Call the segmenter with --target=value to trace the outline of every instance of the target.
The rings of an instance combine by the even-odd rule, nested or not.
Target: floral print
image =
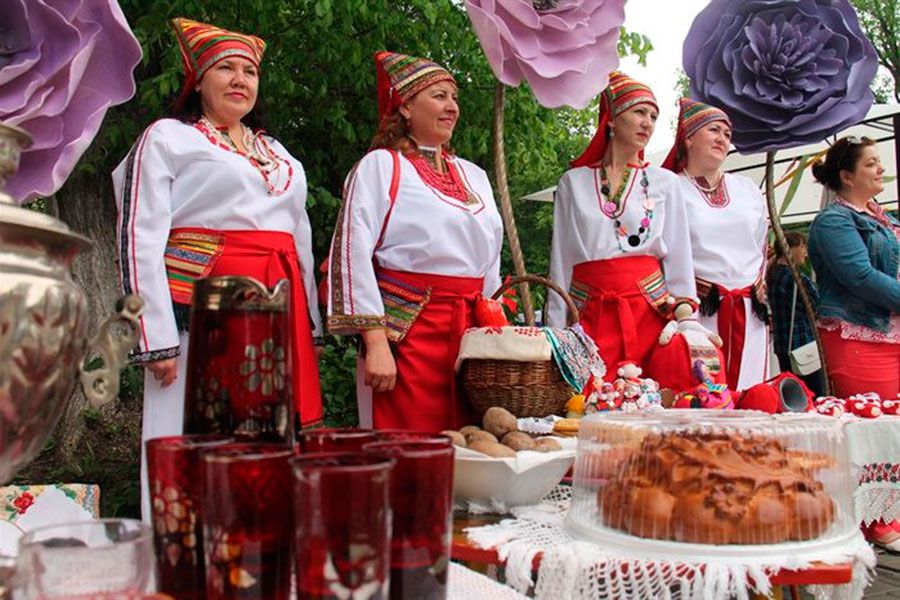
[[[241,567],[242,550],[241,545],[230,541],[228,533],[220,527],[213,527],[211,531],[207,529],[205,534],[210,541],[206,546],[206,554],[207,563],[211,568],[209,572],[209,581],[219,593],[224,593],[226,588],[249,589],[259,582],[245,569]]]
[[[273,338],[267,338],[258,346],[248,344],[245,348],[245,361],[240,364],[240,373],[245,379],[245,386],[248,391],[253,392],[259,390],[263,396],[269,396],[284,389],[286,372],[285,352],[283,348],[275,345]]]
[[[183,491],[172,486],[164,487],[158,480],[153,483],[152,503],[153,511],[153,526],[161,543],[158,547],[158,560],[166,562],[172,566],[177,566],[182,559],[196,566],[199,561],[197,550],[198,545],[196,532],[197,520],[192,499]]]

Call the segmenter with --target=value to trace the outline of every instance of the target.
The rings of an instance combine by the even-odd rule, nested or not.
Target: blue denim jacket
[[[891,313],[900,313],[900,283],[897,278],[900,255],[900,244],[892,231],[872,217],[844,205],[834,204],[823,209],[813,222],[809,232],[809,255],[816,274],[820,293],[817,309],[818,317],[836,318],[885,333],[888,329]],[[892,223],[899,224],[891,216]]]

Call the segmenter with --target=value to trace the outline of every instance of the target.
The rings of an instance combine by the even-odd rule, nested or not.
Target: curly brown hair
[[[418,145],[410,134],[407,119],[398,111],[393,114],[380,120],[379,126],[371,142],[369,150],[384,148],[396,150],[405,156],[409,156],[418,152]],[[450,154],[454,154],[452,147],[447,143],[442,145],[442,149]]]

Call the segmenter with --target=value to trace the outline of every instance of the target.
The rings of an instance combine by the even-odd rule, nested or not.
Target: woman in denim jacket
[[[872,197],[883,190],[883,169],[874,141],[867,138],[844,137],[829,149],[825,160],[813,166],[813,173],[818,181],[837,194],[836,201],[820,212],[810,228],[809,251],[820,289],[817,325],[822,334],[826,359],[836,395],[844,398],[857,393],[878,392],[882,398],[895,398],[900,390],[900,287],[898,268],[900,222],[886,213]]]
[[[813,174],[818,181],[837,194],[835,202],[820,212],[810,228],[809,243],[810,257],[819,281],[818,326],[821,333],[827,363],[835,395],[845,398],[853,394],[875,391],[884,399],[897,397],[900,386],[900,285],[898,274],[900,222],[886,213],[872,197],[883,191],[883,169],[874,141],[867,138],[846,137],[839,140],[829,149],[825,161],[813,166]],[[895,551],[900,550],[900,523],[874,522],[864,533],[877,544]]]

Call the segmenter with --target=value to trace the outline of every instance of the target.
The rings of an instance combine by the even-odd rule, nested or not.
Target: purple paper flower
[[[692,97],[725,110],[733,120],[735,146],[743,153],[774,150],[818,142],[830,135],[861,120],[875,100],[869,86],[877,71],[876,50],[861,30],[855,11],[847,0],[712,0],[693,22],[683,47],[683,66],[691,80],[690,93]]]
[[[624,20],[624,0],[465,0],[468,14],[494,74],[504,84],[516,86],[524,79],[528,82],[539,102],[547,108],[556,108],[566,104],[576,108],[583,108],[606,87],[609,73],[618,66],[617,44],[620,28]]]
[[[25,129],[33,136],[34,144],[23,153],[19,170],[7,183],[8,192],[21,202],[52,194],[60,188],[97,133],[107,109],[128,100],[136,92],[132,72],[141,59],[141,47],[131,31],[116,0],[2,0],[3,8],[0,12],[0,119]]]

